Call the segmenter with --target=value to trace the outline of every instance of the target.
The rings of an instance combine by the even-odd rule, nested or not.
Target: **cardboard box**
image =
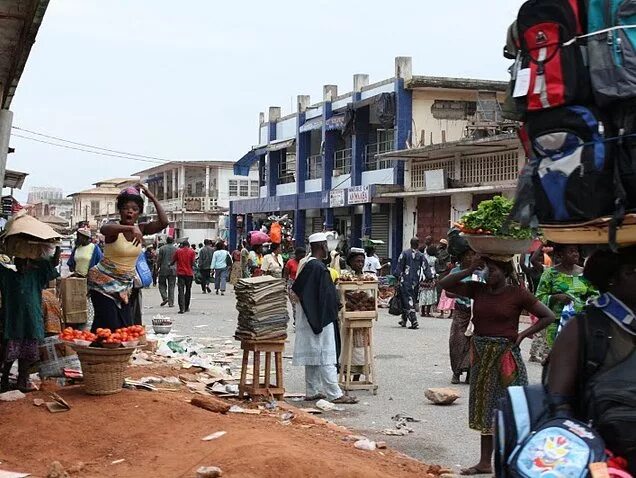
[[[62,308],[66,324],[83,324],[87,322],[88,318],[87,295],[87,282],[85,278],[73,277],[68,277],[61,280],[61,296]]]

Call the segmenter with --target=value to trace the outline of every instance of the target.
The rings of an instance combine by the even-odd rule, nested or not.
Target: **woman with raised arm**
[[[130,301],[130,296],[136,274],[136,263],[142,251],[143,236],[158,233],[168,226],[168,218],[160,203],[142,183],[135,186],[126,188],[117,196],[116,205],[120,215],[120,223],[105,224],[100,231],[105,238],[104,257],[97,265],[90,269],[88,276],[88,288],[95,311],[95,316],[92,327],[93,333],[98,328],[108,328],[112,330],[133,325]],[[136,224],[145,204],[141,192],[154,204],[158,216],[157,220],[142,224]]]

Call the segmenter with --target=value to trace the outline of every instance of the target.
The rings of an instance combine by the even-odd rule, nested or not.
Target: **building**
[[[75,227],[81,222],[87,221],[92,229],[97,230],[101,225],[102,219],[106,218],[115,217],[117,213],[116,206],[116,198],[123,188],[130,186],[139,182],[139,178],[130,177],[128,178],[114,178],[93,183],[93,188],[70,194],[68,197],[72,198],[72,206],[71,227]]]
[[[17,87],[48,5],[49,0],[3,0],[0,4],[0,141],[0,178],[5,178],[5,171],[8,153],[14,151],[9,146],[13,117],[13,112],[9,109]],[[2,187],[10,187],[7,183],[3,183]]]
[[[334,229],[345,235],[350,246],[360,246],[364,237],[385,242],[377,251],[382,257],[397,257],[405,241],[405,224],[412,221],[411,216],[404,214],[404,198],[389,193],[405,193],[405,160],[392,158],[388,153],[437,145],[472,137],[474,123],[503,100],[506,83],[497,81],[419,76],[412,75],[411,57],[397,57],[395,61],[395,76],[370,85],[368,75],[353,75],[353,91],[339,95],[337,86],[325,85],[322,102],[311,104],[309,96],[298,96],[297,111],[282,117],[280,107],[270,107],[267,121],[262,113],[258,143],[235,164],[236,174],[246,174],[256,168],[259,173],[259,197],[232,201],[230,207],[230,239],[232,243],[272,213],[287,214],[294,220],[294,235],[297,243],[303,243],[312,232]],[[485,131],[495,130],[491,124]]]
[[[63,189],[55,187],[30,187],[28,194],[27,203],[31,204],[35,204],[42,201],[55,200],[59,200],[64,199]]]
[[[242,198],[257,197],[259,193],[258,172],[254,171],[247,176],[234,175],[232,160],[185,160],[165,163],[136,173],[140,179],[159,200],[166,211],[171,224],[176,228],[176,237],[188,237],[192,243],[202,243],[205,238],[212,239],[219,237],[227,238],[227,214],[229,210],[230,201]],[[153,205],[147,204],[146,214],[152,217],[156,215]]]

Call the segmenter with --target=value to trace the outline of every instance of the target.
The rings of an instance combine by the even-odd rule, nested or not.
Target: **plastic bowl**
[[[91,345],[92,343],[91,341],[79,339],[74,339],[74,344],[81,346],[87,347]]]
[[[128,341],[122,342],[122,345],[125,347],[131,348],[135,347],[139,344],[139,340],[132,340]]]
[[[172,324],[168,325],[154,325],[153,323],[153,327],[155,334],[166,334],[170,333],[172,326]]]
[[[123,345],[119,342],[120,343],[111,343],[101,342],[101,346],[104,348],[112,349],[119,348]]]

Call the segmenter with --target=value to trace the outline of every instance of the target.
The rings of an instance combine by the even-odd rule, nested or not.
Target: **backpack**
[[[584,61],[584,45],[574,38],[583,33],[585,22],[585,9],[583,0],[529,0],[520,7],[516,23],[518,47],[515,64],[512,68],[512,95],[516,100],[518,112],[534,112],[570,104],[585,104],[590,96],[589,74]],[[515,36],[514,31],[508,35],[514,43]],[[507,45],[508,54],[511,48]]]
[[[627,0],[588,0],[588,23],[587,28],[590,33],[587,40],[589,60],[589,68],[593,92],[598,104],[605,106],[617,100],[632,98],[636,97],[636,28],[620,28],[621,26],[632,25],[636,24],[636,2]]]
[[[604,442],[596,432],[578,420],[561,416],[553,416],[550,396],[542,385],[509,387],[495,414],[495,471],[497,477],[511,477],[536,478],[549,476],[587,477],[589,464],[606,460]]]
[[[583,378],[580,382],[581,388],[579,395],[583,397],[581,408],[581,413],[591,421],[594,427],[605,439],[610,450],[618,456],[633,457],[636,452],[636,349],[631,341],[632,351],[624,350],[620,356],[627,354],[627,358],[602,370],[600,369],[608,356],[609,350],[613,347],[619,347],[630,341],[611,340],[613,333],[610,329],[610,318],[597,308],[591,306],[586,308],[579,322],[579,343],[586,345],[581,348],[580,362],[582,366]]]
[[[599,121],[597,112],[584,106],[567,106],[538,113],[532,115],[521,129],[520,134],[529,162],[520,175],[513,218],[525,225],[531,224],[530,217],[535,214],[539,223],[545,224],[582,222],[613,213],[615,209],[615,196],[613,164],[610,160],[612,144],[604,141],[605,122]]]

